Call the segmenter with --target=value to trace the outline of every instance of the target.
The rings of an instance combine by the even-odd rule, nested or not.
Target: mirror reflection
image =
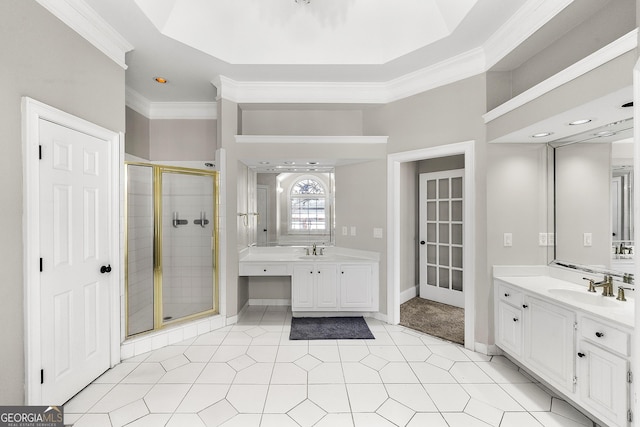
[[[582,134],[556,141],[550,144],[554,149],[555,199],[555,259],[559,262],[582,265],[597,270],[608,270],[619,276],[634,273],[633,260],[635,254],[633,214],[633,156],[632,119],[615,122]]]
[[[334,193],[334,169],[323,170],[298,172],[278,171],[257,173],[257,246],[272,246],[307,245],[315,243],[321,245],[334,245],[334,206],[335,202]]]

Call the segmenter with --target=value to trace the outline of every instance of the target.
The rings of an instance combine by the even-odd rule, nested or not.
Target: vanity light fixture
[[[310,2],[310,0],[293,0],[296,2],[294,3],[301,4],[309,4]]]
[[[168,82],[168,80],[162,77],[158,76],[157,76],[152,79],[158,83],[163,84],[169,83]]]
[[[576,120],[569,123],[569,125],[573,126],[576,125],[580,125],[588,123],[592,121],[591,119],[578,119],[580,120]]]
[[[537,133],[530,136],[533,138],[541,138],[549,136],[553,134],[553,132],[540,132],[542,133]]]

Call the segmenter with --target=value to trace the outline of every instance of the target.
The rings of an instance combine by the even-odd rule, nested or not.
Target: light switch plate
[[[356,236],[356,226],[351,226],[350,231],[350,235],[352,236]]]
[[[348,234],[348,227],[346,226],[342,226],[342,234],[343,236],[347,236]]]
[[[512,233],[504,233],[503,238],[503,246],[506,247],[510,247],[514,244],[513,243]]]
[[[376,238],[383,238],[383,229],[381,228],[374,228],[373,231],[373,237]]]
[[[592,241],[592,233],[584,233],[583,236],[583,245],[586,247],[591,247],[593,242]]]
[[[539,246],[547,246],[548,244],[548,234],[546,233],[539,233]]]

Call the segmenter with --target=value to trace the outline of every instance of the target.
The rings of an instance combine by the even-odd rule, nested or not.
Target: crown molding
[[[134,49],[134,47],[112,27],[94,10],[90,7],[82,0],[35,0],[42,6],[85,39],[124,69],[127,69],[125,58],[125,53]]]
[[[544,0],[529,0],[494,33],[484,44],[486,67],[487,70],[493,66],[517,47],[570,4],[575,0],[556,0],[552,1]]]
[[[638,46],[638,30],[637,28],[611,43],[579,61],[504,103],[483,115],[484,122],[487,123],[497,118],[514,110],[564,84],[579,77],[612,60],[634,49]]]
[[[477,48],[434,65],[386,82],[274,82],[236,81],[225,76],[219,76],[211,82],[217,89],[218,97],[238,103],[288,103],[385,104],[485,72],[483,48]]]
[[[206,119],[213,120],[217,119],[217,102],[152,102],[133,89],[126,87],[126,106],[152,120],[165,119]]]
[[[330,136],[294,135],[235,135],[235,143],[264,143],[268,144],[283,143],[290,143],[299,144],[303,143],[322,144],[386,144],[388,140],[388,136]]]

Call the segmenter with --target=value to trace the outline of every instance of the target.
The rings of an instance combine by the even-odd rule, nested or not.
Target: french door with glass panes
[[[458,307],[464,307],[463,270],[463,189],[464,169],[419,174],[419,220],[420,276],[419,289],[420,297]]]

